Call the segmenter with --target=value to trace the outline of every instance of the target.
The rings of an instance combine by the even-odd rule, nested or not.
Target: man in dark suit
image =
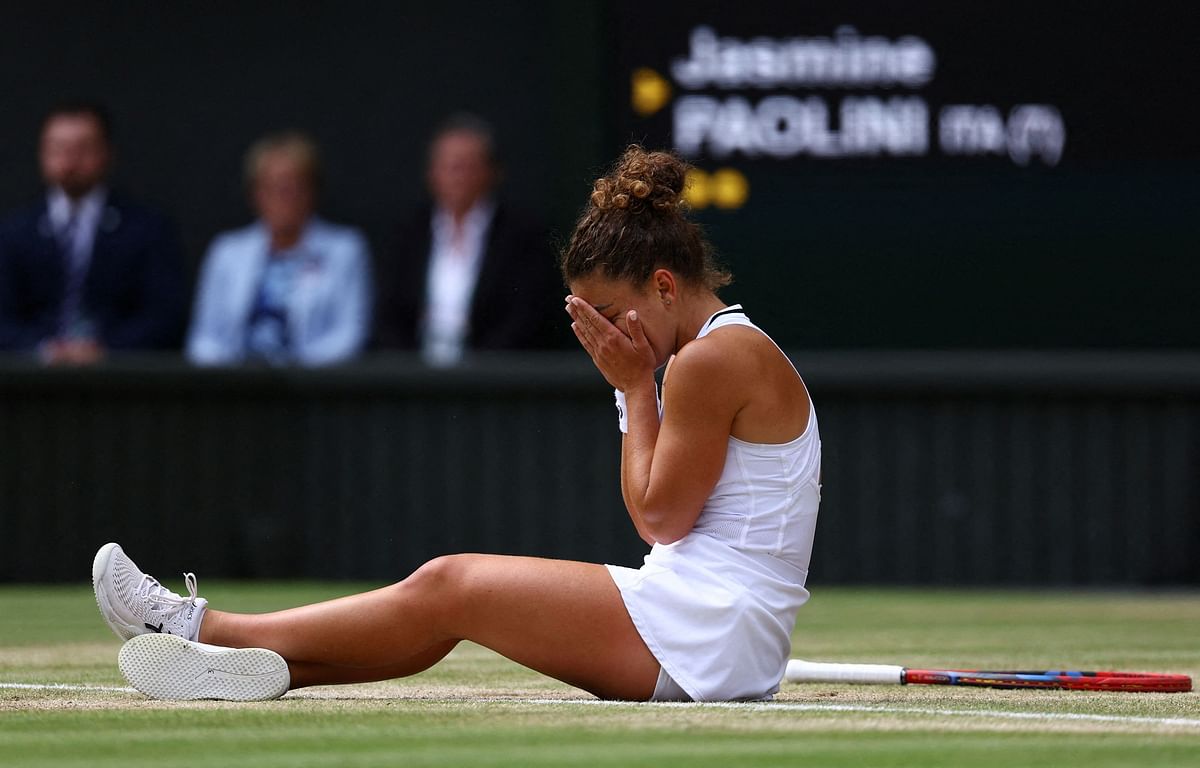
[[[493,195],[499,177],[491,129],[484,121],[468,114],[451,118],[436,133],[430,145],[427,181],[432,200],[401,224],[398,248],[380,270],[382,275],[376,334],[379,347],[419,351],[433,365],[454,365],[467,351],[545,349],[564,345],[569,321],[559,317],[563,289],[555,257],[545,230]]]
[[[166,219],[109,190],[105,184],[112,158],[110,122],[101,106],[74,103],[52,109],[43,121],[39,151],[40,167],[48,189],[42,198],[0,220],[0,350],[35,352],[47,363],[87,364],[101,359],[107,351],[173,348],[179,344],[185,320],[187,294],[178,240]]]

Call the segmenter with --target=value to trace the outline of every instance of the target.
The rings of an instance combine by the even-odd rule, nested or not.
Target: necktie
[[[82,298],[83,286],[87,271],[79,241],[79,208],[73,207],[67,220],[56,232],[56,237],[63,259],[65,279],[63,303],[60,315],[59,335],[75,337],[92,336],[90,329],[83,328]]]

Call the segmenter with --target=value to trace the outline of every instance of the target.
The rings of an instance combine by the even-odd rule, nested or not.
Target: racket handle
[[[898,665],[811,662],[798,659],[790,659],[787,663],[784,680],[788,682],[805,683],[845,683],[868,684],[902,684],[904,668]]]

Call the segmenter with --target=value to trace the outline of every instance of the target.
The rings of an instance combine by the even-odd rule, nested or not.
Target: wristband
[[[615,402],[618,413],[618,425],[621,433],[628,434],[628,422],[627,403],[625,393],[618,389],[614,389],[614,394]],[[663,404],[656,384],[656,398],[659,421],[661,422],[663,417]]]
[[[618,413],[618,424],[620,432],[623,434],[628,434],[628,421],[626,397],[624,392],[618,389],[614,389],[615,402]]]

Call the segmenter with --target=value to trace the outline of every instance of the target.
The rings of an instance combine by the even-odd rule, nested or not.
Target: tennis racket
[[[1011,689],[1023,688],[1139,692],[1187,692],[1192,690],[1192,680],[1188,675],[1105,671],[1079,671],[1059,670],[1037,671],[1007,671],[914,669],[890,665],[812,662],[792,658],[787,664],[784,681],[800,683],[907,684],[972,686]]]

